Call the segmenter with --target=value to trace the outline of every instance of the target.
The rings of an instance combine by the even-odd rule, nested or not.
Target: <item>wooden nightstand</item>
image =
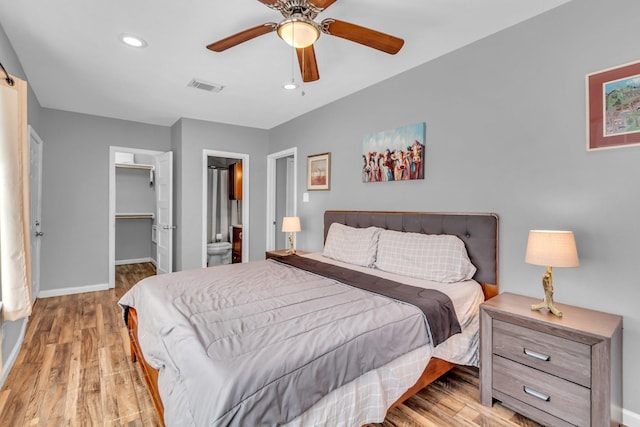
[[[265,259],[269,259],[274,257],[283,256],[289,255],[286,250],[273,250],[271,251],[266,251],[265,254]],[[305,251],[296,250],[296,254],[299,255],[304,255],[310,253]]]
[[[557,427],[574,426],[619,426],[622,421],[622,317],[606,313],[560,304],[559,309],[564,313],[564,317],[557,317],[546,311],[531,311],[530,306],[540,300],[509,293],[504,293],[481,304],[480,321],[480,397],[482,405],[491,406],[494,398],[518,412],[541,423]]]

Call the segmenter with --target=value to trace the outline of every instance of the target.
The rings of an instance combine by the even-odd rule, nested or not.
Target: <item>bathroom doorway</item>
[[[203,214],[202,263],[203,267],[248,261],[248,178],[249,156],[245,154],[207,150],[203,150]]]

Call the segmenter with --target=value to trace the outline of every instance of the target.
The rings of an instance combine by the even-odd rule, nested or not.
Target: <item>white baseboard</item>
[[[61,296],[82,293],[99,291],[108,290],[109,288],[108,282],[103,284],[101,284],[82,286],[78,287],[62,288],[50,290],[40,290],[38,297],[43,298]]]
[[[622,410],[623,420],[623,424],[627,427],[640,427],[640,414],[635,413],[625,409]]]
[[[7,359],[3,365],[2,371],[3,369],[2,375],[0,378],[0,389],[4,386],[5,381],[15,362],[21,349],[24,339],[28,322],[28,318],[23,320],[23,322],[18,339]]]
[[[157,266],[156,261],[150,257],[145,257],[147,258],[130,259],[122,260],[117,260],[115,261],[115,265],[123,265],[134,264],[150,262],[154,264],[154,266]]]

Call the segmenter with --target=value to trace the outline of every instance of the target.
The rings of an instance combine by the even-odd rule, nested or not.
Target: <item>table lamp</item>
[[[295,254],[296,252],[293,241],[293,233],[301,231],[301,229],[299,217],[284,217],[282,225],[282,232],[289,232],[289,239],[290,247],[287,251],[288,254]]]
[[[525,258],[525,262],[531,264],[545,266],[547,267],[546,273],[542,277],[542,283],[545,294],[544,300],[537,304],[533,304],[531,310],[539,310],[546,308],[552,313],[557,316],[562,317],[562,312],[555,307],[553,299],[553,290],[552,267],[577,267],[579,264],[578,256],[573,232],[569,231],[549,230],[531,230],[529,234]]]

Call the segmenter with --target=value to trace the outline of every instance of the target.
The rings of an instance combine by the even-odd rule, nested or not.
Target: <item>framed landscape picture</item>
[[[330,190],[330,153],[322,153],[308,156],[307,173],[307,190],[313,191],[314,190]]]
[[[640,145],[640,61],[589,74],[586,79],[587,105],[587,150],[595,150],[636,145]]]

